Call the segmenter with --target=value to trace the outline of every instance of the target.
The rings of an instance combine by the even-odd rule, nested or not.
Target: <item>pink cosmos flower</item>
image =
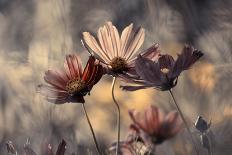
[[[47,85],[39,85],[39,92],[46,97],[46,99],[50,102],[57,104],[62,104],[68,102],[69,102],[85,103],[84,96],[89,93],[93,86],[94,85],[100,80],[103,74],[103,68],[96,60],[93,56],[90,56],[86,66],[83,70],[82,64],[80,58],[76,55],[72,54],[74,55],[67,55],[64,64],[64,70],[49,70],[45,72],[44,80],[49,84]]]
[[[99,28],[97,35],[97,40],[88,32],[83,32],[83,38],[88,47],[92,50],[94,55],[105,65],[107,69],[107,73],[114,76],[125,77],[125,72],[130,74],[135,72],[135,61],[137,57],[138,53],[139,53],[144,57],[151,59],[154,59],[158,54],[158,46],[159,45],[155,44],[148,49],[142,52],[138,51],[144,41],[144,35],[145,37],[144,29],[140,27],[135,31],[133,31],[133,24],[131,24],[125,28],[122,32],[121,37],[117,29],[111,22],[107,22],[104,26]]]
[[[148,145],[155,144],[159,144],[166,140],[167,139],[174,137],[182,128],[182,122],[177,112],[171,112],[164,116],[164,114],[161,110],[154,106],[151,106],[145,110],[143,114],[134,110],[129,110],[129,114],[134,124],[134,128],[135,126],[139,131],[136,136],[139,136],[144,143]]]

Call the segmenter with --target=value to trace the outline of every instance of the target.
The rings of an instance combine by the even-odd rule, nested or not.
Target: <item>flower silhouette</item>
[[[190,68],[197,60],[203,56],[202,52],[198,50],[193,48],[192,46],[186,45],[183,49],[181,53],[176,60],[171,56],[167,54],[164,55],[160,54],[159,55],[155,61],[144,57],[140,55],[138,57],[136,60],[135,64],[136,71],[136,75],[132,76],[131,75],[131,80],[134,84],[135,83],[139,84],[139,86],[120,86],[125,90],[131,91],[152,87],[163,91],[168,90],[169,90],[174,87],[177,83],[178,77],[181,73],[181,72]]]
[[[104,26],[99,28],[97,35],[97,40],[88,32],[83,32],[83,38],[85,42],[91,49],[96,57],[105,65],[107,69],[107,73],[114,76],[125,77],[125,72],[131,74],[135,72],[135,61],[138,54],[139,49],[143,43],[145,34],[143,28],[138,28],[137,31],[133,31],[133,24],[131,24],[125,28],[122,33],[120,37],[117,29],[111,22],[107,22]],[[152,59],[157,56],[158,52],[158,46],[159,45],[155,44],[148,49],[142,52],[141,51],[141,55],[147,58]]]
[[[140,131],[136,133],[139,134],[139,138],[136,139],[141,139],[144,143],[148,145],[155,144],[159,144],[163,142],[165,140],[171,138],[177,134],[182,128],[182,122],[177,112],[169,112],[165,117],[164,114],[161,110],[154,106],[151,106],[145,110],[143,114],[134,110],[129,110],[129,114],[134,124],[134,128],[135,127]]]
[[[57,104],[62,104],[68,102],[74,102],[83,103],[85,102],[84,97],[85,95],[89,93],[93,86],[94,85],[99,81],[103,74],[103,68],[96,60],[93,56],[90,56],[86,66],[83,70],[81,61],[79,57],[75,55],[67,55],[64,64],[64,70],[49,70],[45,72],[44,80],[50,85],[39,85],[39,92],[46,97],[46,99],[50,102]]]

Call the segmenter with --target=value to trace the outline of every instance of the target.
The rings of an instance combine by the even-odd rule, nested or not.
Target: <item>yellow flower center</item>
[[[171,71],[167,68],[162,68],[161,71],[162,73],[167,74]]]
[[[113,58],[113,59],[110,64],[110,66],[111,66],[114,73],[120,73],[127,70],[127,64],[125,59],[120,57],[117,57]]]
[[[78,93],[86,88],[86,86],[85,82],[80,79],[72,79],[74,80],[70,80],[66,85],[66,89],[69,94],[74,94]]]

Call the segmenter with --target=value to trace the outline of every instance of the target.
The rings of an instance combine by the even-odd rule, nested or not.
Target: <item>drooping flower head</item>
[[[197,60],[203,56],[202,52],[198,50],[193,48],[192,46],[186,45],[183,49],[181,53],[176,60],[171,56],[167,54],[162,55],[161,53],[154,62],[153,60],[152,60],[139,55],[135,63],[136,72],[137,76],[132,77],[131,81],[135,83],[140,84],[140,86],[123,86],[121,87],[125,90],[131,91],[152,87],[163,91],[168,90],[169,90],[174,87],[177,83],[178,76],[180,75],[182,71],[189,69]]]
[[[138,132],[139,136],[144,143],[148,145],[153,144],[159,144],[163,142],[165,140],[173,137],[174,136],[181,130],[182,126],[182,122],[177,112],[171,112],[164,116],[164,114],[161,110],[154,106],[151,106],[145,110],[143,114],[134,110],[129,110],[129,114],[134,124],[134,127],[137,127]]]
[[[135,31],[133,31],[133,24],[131,24],[125,28],[122,32],[121,36],[119,36],[119,33],[117,29],[111,22],[107,22],[104,26],[99,28],[97,35],[97,39],[94,37],[88,32],[83,32],[83,38],[85,42],[88,46],[92,50],[94,55],[103,63],[105,64],[107,69],[108,73],[114,76],[121,76],[126,72],[130,73],[135,71],[135,61],[138,54],[138,51],[144,41],[144,29],[140,27]],[[157,52],[158,45],[156,44],[150,48],[141,53],[142,56],[152,59],[157,55],[158,51]]]
[[[72,54],[74,55],[67,55],[64,64],[64,70],[49,70],[45,72],[44,80],[49,84],[47,85],[39,85],[39,92],[46,97],[46,99],[50,102],[57,104],[62,104],[68,102],[74,102],[83,103],[85,102],[84,97],[85,95],[89,93],[93,86],[94,85],[99,81],[103,74],[103,68],[96,59],[92,56],[90,56],[86,66],[83,71],[82,64],[80,58],[76,55]]]

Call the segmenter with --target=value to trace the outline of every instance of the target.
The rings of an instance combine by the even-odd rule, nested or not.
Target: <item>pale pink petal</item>
[[[121,35],[121,44],[119,56],[123,58],[125,56],[129,42],[131,37],[131,33],[133,28],[133,24],[130,24],[130,25],[126,27],[123,31]]]
[[[58,73],[51,70],[49,70],[45,72],[44,80],[48,83],[54,86],[59,88],[60,89],[65,90],[66,85],[65,80],[64,82],[62,78],[59,78],[61,77],[57,74]]]
[[[83,69],[81,60],[77,55],[73,55],[72,60],[72,62],[75,74],[75,77],[81,78],[82,76]]]
[[[143,44],[145,35],[144,30],[143,28],[139,28],[135,33],[134,36],[132,36],[131,40],[127,47],[126,52],[124,56],[124,57],[127,61],[131,61],[129,60],[133,59],[134,55],[136,54],[138,50],[141,46]]]
[[[83,32],[83,38],[87,45],[93,50],[95,54],[103,60],[103,62],[108,63],[109,65],[110,60],[109,56],[103,51],[99,45],[94,37],[88,32]]]

